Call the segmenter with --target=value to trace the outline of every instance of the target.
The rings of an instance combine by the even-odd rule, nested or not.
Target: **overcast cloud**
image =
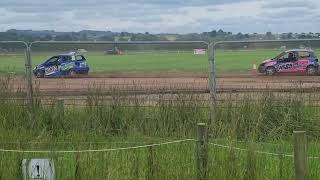
[[[55,0],[51,1],[43,0],[30,0],[26,1],[16,0],[0,0],[0,31],[11,29],[51,30],[62,31],[78,31],[86,29],[137,32],[166,33],[184,33],[210,31],[214,29],[222,29],[226,31],[237,32],[265,32],[269,31],[276,32],[320,32],[320,0],[208,0],[125,0],[121,1],[117,0]]]

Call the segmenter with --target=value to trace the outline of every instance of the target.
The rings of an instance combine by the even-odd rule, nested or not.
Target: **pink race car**
[[[260,73],[264,73],[267,75],[274,75],[278,73],[305,73],[309,75],[314,75],[318,73],[319,65],[318,60],[313,51],[312,50],[302,49],[293,49],[295,50],[290,50],[283,52],[276,57],[272,59],[269,59],[264,61],[260,64],[258,69]]]

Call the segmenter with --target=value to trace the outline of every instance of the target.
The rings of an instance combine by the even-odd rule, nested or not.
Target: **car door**
[[[59,56],[55,56],[51,58],[46,62],[45,67],[46,65],[45,70],[45,74],[46,76],[55,75],[59,73],[59,67],[58,69],[59,62],[58,64]]]
[[[297,59],[292,59],[292,56],[288,54],[290,53],[286,53],[284,54],[280,57],[278,59],[276,67],[277,72],[292,72],[294,68],[293,69],[294,65],[294,61]]]
[[[289,55],[288,59],[288,63],[286,63],[290,65],[287,65],[288,69],[287,68],[287,72],[291,72],[294,73],[300,72],[300,67],[299,60],[298,56],[299,57],[297,52],[291,52],[292,56],[290,57]]]
[[[295,68],[297,72],[305,72],[307,67],[310,63],[310,58],[311,56],[309,52],[305,51],[302,51],[298,53],[298,58],[295,64],[294,65]]]

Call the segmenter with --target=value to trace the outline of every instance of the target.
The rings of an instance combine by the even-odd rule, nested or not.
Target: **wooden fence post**
[[[203,123],[198,123],[197,128],[197,179],[202,180],[207,180],[208,178],[208,139],[207,128],[207,124]]]
[[[64,124],[64,100],[60,98],[58,98],[55,105],[55,122],[53,122],[53,127],[52,127],[54,131],[55,132],[59,132],[57,131],[63,130],[65,129]]]
[[[57,115],[59,118],[63,118],[64,114],[64,100],[60,98],[58,100],[57,98],[56,107],[56,111]]]
[[[155,179],[154,174],[155,173],[154,170],[155,172],[154,165],[154,151],[153,146],[149,146],[151,147],[148,147],[148,169],[147,176],[147,180],[151,180]]]
[[[214,43],[210,43],[208,46],[208,53],[209,69],[209,88],[211,96],[211,97],[215,102],[216,98],[216,71],[215,73],[216,68],[215,66]]]
[[[304,131],[294,131],[294,156],[295,174],[295,179],[298,180],[306,180],[308,177],[307,157],[307,145],[306,132]]]

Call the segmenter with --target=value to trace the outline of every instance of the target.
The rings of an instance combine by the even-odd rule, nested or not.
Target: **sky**
[[[248,33],[264,33],[270,31],[275,33],[290,32],[320,32],[320,0],[89,0],[30,0],[26,1],[18,0],[0,0],[0,31],[5,31],[9,29],[21,29],[67,31],[96,30],[120,32],[124,31],[129,32],[172,33],[183,33],[201,32],[221,29],[235,33],[239,32]]]

